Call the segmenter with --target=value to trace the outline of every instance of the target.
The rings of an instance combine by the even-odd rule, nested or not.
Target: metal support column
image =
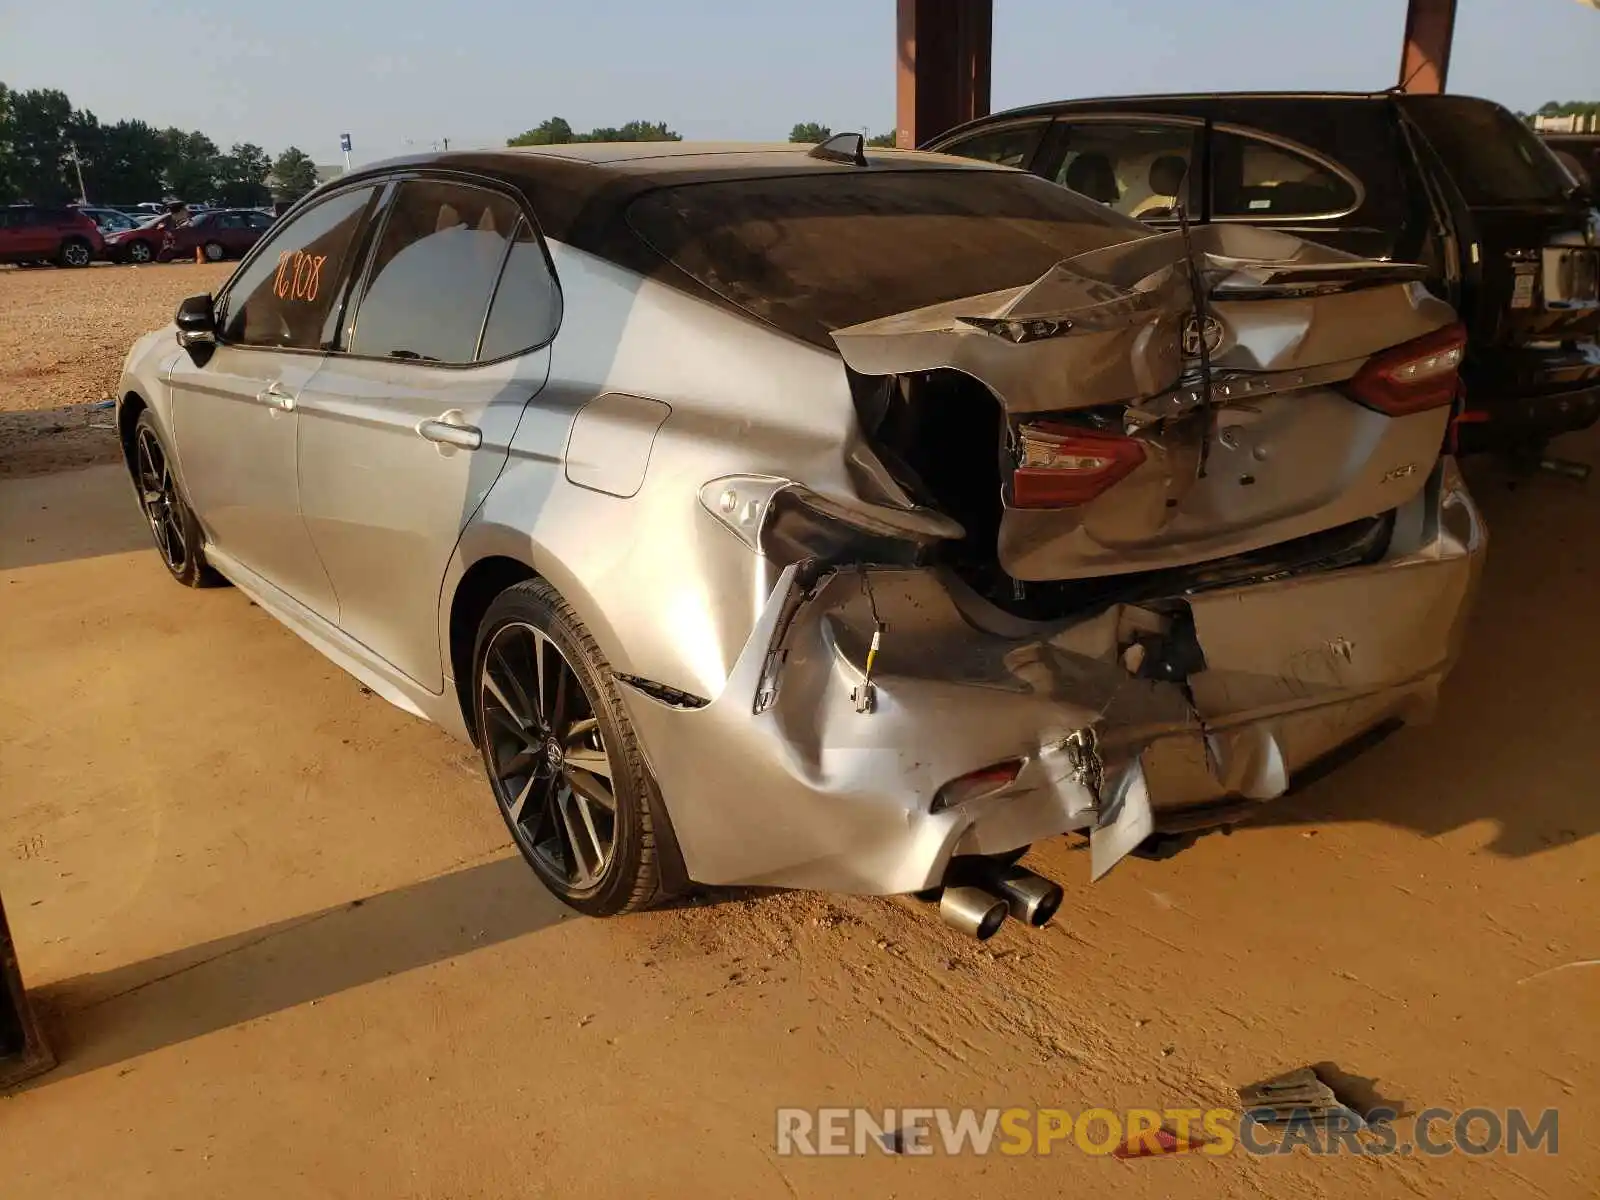
[[[1423,94],[1436,94],[1445,91],[1458,0],[1409,0],[1399,86],[1402,91]]]
[[[0,1091],[54,1067],[54,1059],[43,1039],[27,998],[2,902],[0,902]]]
[[[913,149],[956,125],[989,114],[992,35],[992,0],[897,0],[897,146]]]

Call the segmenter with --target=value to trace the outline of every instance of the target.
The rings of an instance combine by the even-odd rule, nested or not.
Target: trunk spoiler
[[[1348,363],[1351,371],[1375,352],[1453,322],[1453,310],[1421,289],[1425,267],[1365,260],[1282,233],[1245,226],[1208,225],[1189,231],[1198,267],[1220,327],[1202,329],[1194,313],[1188,258],[1181,233],[1152,234],[1066,259],[1029,284],[909,311],[838,330],[831,336],[849,368],[863,375],[882,376],[952,368],[984,382],[1010,413],[1045,412],[1139,401],[1177,388],[1198,355],[1197,339],[1206,337],[1214,370],[1277,372]],[[1360,307],[1362,320],[1347,320],[1352,305]]]

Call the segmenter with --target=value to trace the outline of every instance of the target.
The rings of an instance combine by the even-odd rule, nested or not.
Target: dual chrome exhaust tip
[[[981,941],[993,936],[1010,916],[1037,928],[1046,925],[1058,911],[1065,896],[1061,886],[1024,868],[988,859],[960,860],[953,865],[938,899],[940,917],[947,925]]]

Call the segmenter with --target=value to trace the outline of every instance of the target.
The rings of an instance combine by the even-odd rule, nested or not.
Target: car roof
[[[861,170],[970,169],[997,169],[995,165],[912,150],[867,148],[867,167],[812,156],[813,145],[798,143],[726,142],[679,142],[575,143],[412,155],[373,163],[339,179],[406,168],[496,168],[506,174],[534,179],[559,173],[562,166],[590,170],[597,175],[674,178],[675,183],[690,174],[706,177],[823,172],[853,172]]]
[[[1184,92],[1084,97],[1036,103],[996,112],[958,125],[930,140],[944,143],[955,135],[1003,121],[1033,117],[1051,117],[1068,110],[1079,108],[1122,107],[1137,108],[1152,105],[1166,105],[1176,102],[1207,100],[1294,101],[1318,100],[1367,103],[1389,99],[1393,92],[1248,91],[1220,92]]]
[[[427,153],[394,158],[365,165],[318,188],[312,197],[399,171],[444,172],[482,176],[520,191],[530,203],[544,235],[612,259],[626,224],[622,213],[642,193],[665,187],[802,175],[821,177],[930,170],[950,172],[1012,171],[996,164],[918,151],[868,147],[865,165],[811,156],[812,145],[792,143],[665,142],[573,143],[569,144]]]

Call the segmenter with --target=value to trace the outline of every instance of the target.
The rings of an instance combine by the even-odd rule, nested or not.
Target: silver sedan
[[[279,221],[216,296],[195,296],[130,351],[120,389],[119,427],[136,490],[168,570],[191,587],[224,578],[384,698],[473,742],[514,841],[551,892],[591,915],[634,910],[696,882],[888,893],[944,891],[947,918],[982,935],[1011,913],[1042,921],[1062,893],[1011,864],[1035,840],[1084,831],[1096,877],[1155,834],[1242,820],[1323,756],[1428,713],[1456,652],[1486,539],[1444,444],[1464,339],[1451,311],[1404,265],[1365,262],[1277,233],[1219,225],[1164,235],[1023,172],[931,154],[871,152],[845,137],[821,147],[642,144],[440,154],[378,164],[323,187]]]

